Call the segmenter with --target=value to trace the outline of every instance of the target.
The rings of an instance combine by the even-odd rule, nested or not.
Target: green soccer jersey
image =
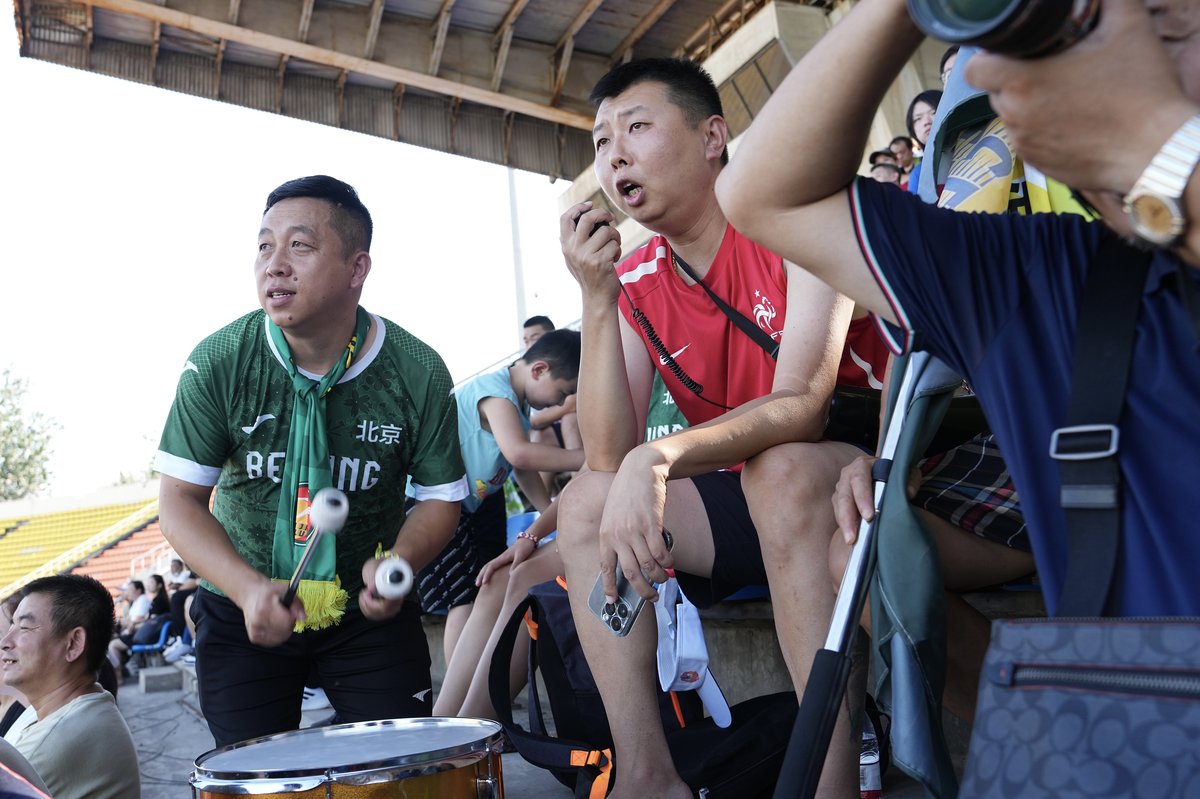
[[[325,399],[332,483],[349,497],[349,518],[337,538],[337,572],[354,605],[361,586],[361,564],[381,546],[390,549],[403,522],[406,478],[411,475],[419,497],[459,501],[467,495],[450,375],[437,352],[395,324],[372,315],[379,333],[369,349],[360,355]],[[258,571],[270,576],[274,530],[295,393],[282,361],[266,330],[266,316],[261,310],[250,313],[202,341],[186,361],[154,464],[159,472],[197,485],[216,485],[213,514],[224,527],[238,552]]]

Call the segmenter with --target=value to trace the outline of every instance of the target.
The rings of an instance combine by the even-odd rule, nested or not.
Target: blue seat
[[[133,644],[130,648],[131,656],[143,655],[147,662],[153,660],[160,661],[170,635],[171,625],[170,620],[166,619],[162,625],[157,642],[152,643],[140,644]]]

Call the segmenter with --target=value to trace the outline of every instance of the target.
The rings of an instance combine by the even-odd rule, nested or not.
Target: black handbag
[[[1055,432],[1050,449],[1063,471],[1061,502],[1067,515],[1068,565],[1057,618],[995,621],[980,681],[978,701],[961,793],[965,797],[1200,797],[1200,618],[1107,618],[1115,606],[1109,596],[1116,572],[1121,527],[1117,424],[1124,401],[1136,322],[1150,256],[1110,239],[1103,245],[1088,276],[1081,303],[1067,424]]]

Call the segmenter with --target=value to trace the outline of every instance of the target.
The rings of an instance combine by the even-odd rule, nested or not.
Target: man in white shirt
[[[56,799],[126,799],[140,795],[139,768],[133,739],[112,695],[95,681],[112,633],[113,602],[106,588],[95,579],[79,575],[57,575],[32,581],[26,588],[8,632],[0,640],[0,663],[6,683],[24,693],[38,717],[13,742],[19,752],[29,761]]]

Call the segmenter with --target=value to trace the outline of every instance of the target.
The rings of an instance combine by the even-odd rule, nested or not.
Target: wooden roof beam
[[[494,61],[492,79],[490,84],[492,91],[499,91],[503,78],[514,32],[515,22],[530,0],[517,0],[512,5],[494,34],[493,39],[493,49],[497,50]]]
[[[395,84],[405,84],[410,87],[521,114],[565,126],[590,131],[593,124],[593,116],[552,107],[545,103],[502,94],[473,84],[445,79],[417,71],[366,59],[338,51],[318,47],[286,38],[251,30],[209,18],[190,14],[142,0],[85,0],[84,4],[132,15],[218,39],[224,39],[281,55],[281,67],[291,56],[313,63],[368,75]]]
[[[556,45],[556,51],[561,50],[566,46],[569,40],[573,40],[575,36],[587,22],[603,2],[603,0],[589,0],[572,21]]]
[[[625,39],[619,44],[611,61],[610,66],[627,61],[632,54],[633,48],[670,8],[675,4],[676,0],[660,0],[641,20]]]
[[[155,21],[153,28],[150,58],[150,80],[152,85],[157,85],[156,72],[161,43],[162,23]]]
[[[434,44],[431,54],[430,62],[428,71],[430,75],[436,75],[439,70],[445,43],[451,19],[451,13],[455,0],[443,0],[443,4],[436,21],[434,28]]]
[[[571,37],[564,43],[556,72],[551,97],[549,103],[552,106],[556,106],[560,100],[569,68],[574,46],[574,37]]]
[[[307,42],[310,29],[315,4],[315,0],[304,0],[301,12],[298,28],[297,39],[301,42]]]
[[[229,8],[227,16],[227,22],[232,25],[237,25],[239,21],[241,0],[230,0],[229,4]]]
[[[364,48],[363,57],[369,59],[373,58],[378,39],[384,8],[384,0],[372,0],[369,13],[369,21]]]

